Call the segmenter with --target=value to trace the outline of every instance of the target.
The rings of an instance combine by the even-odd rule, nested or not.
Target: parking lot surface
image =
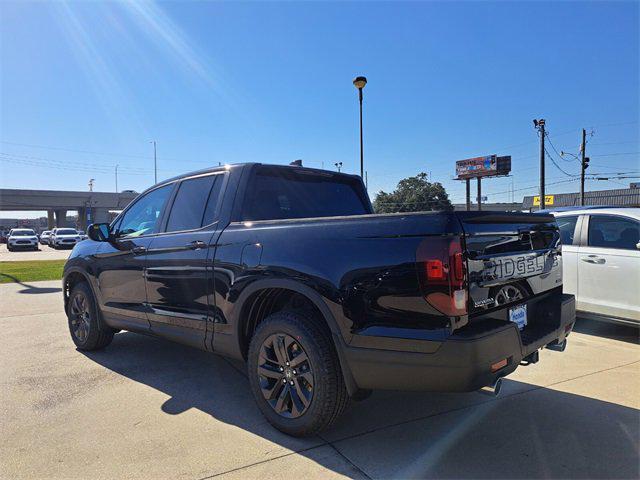
[[[266,478],[495,478],[637,478],[640,474],[640,349],[637,329],[580,321],[564,353],[542,350],[539,364],[521,368],[505,380],[501,397],[493,398],[476,393],[450,394],[375,392],[368,400],[353,404],[334,428],[310,439],[293,439],[274,430],[263,418],[252,400],[243,366],[207,353],[134,333],[119,333],[105,351],[85,353],[76,350],[69,336],[61,304],[60,281],[0,285],[1,324],[0,351],[2,421],[0,451],[0,476],[4,478]]]
[[[67,259],[71,251],[70,249],[56,250],[46,245],[39,245],[39,251],[29,250],[18,250],[11,252],[7,251],[7,244],[0,244],[0,261],[18,261],[23,260],[27,261],[36,260],[48,260]]]

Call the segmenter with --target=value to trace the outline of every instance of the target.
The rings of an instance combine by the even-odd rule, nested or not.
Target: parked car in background
[[[72,228],[55,228],[52,232],[49,241],[49,246],[55,249],[62,248],[73,248],[81,239],[76,230]]]
[[[8,232],[4,231],[0,232],[0,243],[7,243]]]
[[[44,230],[40,235],[39,239],[40,243],[44,245],[48,245],[52,232],[53,231],[48,230]]]
[[[640,325],[640,208],[613,208],[610,207],[568,210],[553,213],[556,217],[561,232],[563,267],[563,278],[564,292],[575,295],[578,315],[582,317],[627,324]]]
[[[77,230],[78,235],[82,241],[88,238],[86,232],[81,230]]]
[[[38,250],[38,237],[33,229],[21,229],[17,228],[11,230],[10,234],[7,241],[7,247],[9,251],[12,251],[20,249],[29,249]]]

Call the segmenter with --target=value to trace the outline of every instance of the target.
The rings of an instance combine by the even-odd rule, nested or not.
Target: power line
[[[622,152],[618,153],[600,154],[591,155],[591,156],[596,157],[616,156],[631,155],[635,155],[640,154],[640,152]]]
[[[555,160],[553,156],[548,152],[546,148],[545,147],[545,152],[547,156],[552,162],[555,167],[561,172],[567,176],[572,177],[576,177],[579,176],[575,174],[571,174],[567,172],[559,166],[559,165]]]
[[[567,160],[563,156],[556,148],[554,144],[553,144],[549,135],[547,131],[546,135],[549,143],[556,154],[557,155],[563,160],[567,162],[570,162],[578,159],[571,158]]]

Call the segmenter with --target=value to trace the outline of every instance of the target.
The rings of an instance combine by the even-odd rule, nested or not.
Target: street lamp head
[[[354,86],[359,89],[363,89],[365,86],[367,82],[367,81],[366,77],[362,76],[357,76],[353,81]]]

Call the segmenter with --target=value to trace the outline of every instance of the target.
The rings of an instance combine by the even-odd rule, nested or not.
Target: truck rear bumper
[[[413,390],[448,392],[473,391],[490,384],[514,371],[525,357],[553,342],[562,343],[572,328],[575,320],[575,301],[573,295],[562,295],[560,318],[555,320],[553,329],[537,329],[538,334],[532,338],[532,332],[520,332],[515,324],[502,322],[489,330],[469,330],[452,335],[433,353],[421,353],[417,347],[410,351],[396,351],[341,345],[341,358],[347,365],[356,386],[361,389]],[[493,372],[492,365],[506,359],[507,365]]]

